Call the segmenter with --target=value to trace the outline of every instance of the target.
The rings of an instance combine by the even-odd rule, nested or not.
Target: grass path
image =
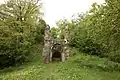
[[[44,72],[40,75],[42,76],[44,80],[51,80],[55,79],[59,77],[59,75],[60,74],[56,73],[56,70],[60,62],[56,63],[58,62],[53,62],[55,63],[50,63],[45,65],[45,67]]]
[[[64,62],[54,62],[47,64],[43,64],[40,60],[39,62],[40,57],[34,62],[33,63],[29,63],[25,65],[19,67],[6,69],[0,71],[0,80],[120,80],[120,72],[118,71],[117,70],[118,67],[112,67],[110,66],[115,66],[117,64],[119,67],[120,65],[120,64],[115,63],[111,62],[106,59],[99,58],[94,56],[92,56],[86,55],[88,56],[82,55],[76,55],[67,61],[63,63]]]

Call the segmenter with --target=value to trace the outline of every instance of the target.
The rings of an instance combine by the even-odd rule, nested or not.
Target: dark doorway
[[[54,61],[60,61],[61,59],[61,53],[59,52],[53,52],[52,59]]]
[[[62,46],[60,43],[54,43],[52,49],[52,61],[60,61],[61,59]]]

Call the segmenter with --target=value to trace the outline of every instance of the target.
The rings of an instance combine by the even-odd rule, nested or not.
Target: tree
[[[58,29],[54,27],[52,28],[51,29],[51,35],[53,39],[56,39],[58,36]]]
[[[114,55],[112,54],[114,53],[118,53],[119,56],[120,54],[119,55],[120,43],[120,20],[119,16],[120,18],[119,12],[120,14],[120,1],[116,0],[106,0],[104,4],[98,5],[97,3],[93,3],[92,8],[90,10],[83,14],[78,14],[78,16],[73,18],[72,20],[68,22],[67,20],[59,21],[59,25],[58,25],[62,35],[65,35],[67,33],[69,37],[68,39],[70,39],[70,45],[75,47],[79,48],[79,50],[84,52],[86,53],[90,53],[98,55],[106,56]],[[110,53],[109,55],[105,53]],[[111,53],[112,51],[113,53]]]
[[[36,39],[39,35],[42,36],[44,35],[42,31],[42,28],[44,31],[44,27],[42,27],[46,24],[45,22],[42,18],[41,7],[42,5],[40,1],[38,0],[10,0],[5,3],[6,4],[1,4],[0,7],[0,63],[1,67],[4,67],[14,65],[18,63],[22,63],[27,60],[26,59],[31,50],[31,49],[36,42]],[[43,39],[43,37],[40,38]]]

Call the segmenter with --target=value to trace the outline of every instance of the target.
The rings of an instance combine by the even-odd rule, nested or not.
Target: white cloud
[[[74,13],[78,13],[79,11],[79,13],[87,11],[91,6],[93,2],[102,3],[105,1],[103,0],[45,0],[44,3],[44,10],[45,8],[44,13],[45,13],[44,18],[48,25],[49,24],[51,26],[56,26],[55,23],[56,21],[63,18],[64,17],[68,19],[72,18],[71,17]]]

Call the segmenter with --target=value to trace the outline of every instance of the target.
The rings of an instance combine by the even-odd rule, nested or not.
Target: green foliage
[[[58,21],[57,23],[61,32],[60,31],[59,35],[65,35],[71,46],[78,48],[79,48],[80,51],[90,54],[102,56],[106,56],[108,57],[112,55],[115,55],[116,57],[115,51],[118,51],[120,48],[120,20],[119,16],[120,18],[119,12],[120,14],[120,7],[117,6],[120,6],[120,1],[116,0],[106,0],[104,4],[99,5],[96,3],[93,4],[91,9],[84,14],[78,14],[77,17],[74,17],[73,15],[73,19],[70,21],[69,21],[65,19]],[[112,52],[114,53],[110,53],[110,52]],[[109,53],[111,54],[107,55]],[[117,60],[118,62],[120,61],[118,60]],[[119,52],[118,53],[119,55]]]
[[[79,54],[79,48],[77,48],[73,47],[71,51],[71,55],[74,55],[72,56]]]
[[[35,37],[35,41],[38,43],[40,43],[44,41],[44,32],[46,24],[47,23],[43,20],[41,18],[36,26],[36,29],[35,34],[36,32]]]
[[[39,6],[38,4],[38,0],[10,0],[5,3],[6,4],[1,4],[0,7],[0,64],[2,68],[11,66],[19,64],[21,64],[26,61],[28,61],[27,57],[30,55],[31,49],[32,49],[34,44],[36,44],[36,42],[41,42],[43,41],[43,37],[44,33],[42,30],[44,30],[44,27],[46,23],[41,19],[41,15],[42,17],[40,10],[41,6],[41,2]]]
[[[119,62],[120,64],[120,51],[118,50],[119,51],[114,51],[108,54],[111,54],[109,57],[110,60],[115,62]]]
[[[53,27],[52,29],[51,27],[51,37],[55,39],[56,39],[58,34],[57,33],[58,29],[57,31],[57,28]]]

